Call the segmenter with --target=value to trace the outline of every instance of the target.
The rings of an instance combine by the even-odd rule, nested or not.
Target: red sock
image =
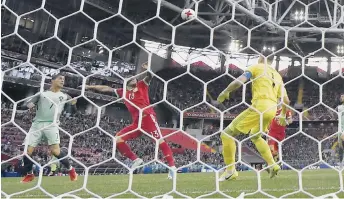
[[[159,147],[161,150],[169,166],[175,166],[172,150],[171,149],[166,142],[164,142],[160,144]]]
[[[124,142],[118,142],[120,143],[116,143],[118,144],[116,145],[119,152],[124,156],[132,160],[138,159],[137,158],[137,156],[133,153],[128,145]]]

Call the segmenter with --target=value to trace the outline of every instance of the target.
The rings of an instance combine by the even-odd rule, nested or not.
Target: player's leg
[[[129,146],[126,142],[128,140],[134,139],[140,136],[141,134],[142,133],[138,130],[135,130],[138,128],[137,124],[133,124],[124,128],[118,133],[116,135],[116,147],[121,154],[126,157],[132,160],[133,162],[132,166],[131,167],[132,169],[137,167],[143,163],[143,161],[140,157],[139,159],[136,154],[132,152],[131,148]]]
[[[278,160],[278,142],[275,142],[277,141],[273,139],[277,139],[276,136],[273,136],[275,135],[271,133],[267,134],[271,137],[268,137],[267,141],[270,148],[270,150],[275,161],[276,163]]]
[[[50,166],[50,171],[48,175],[49,176],[55,176],[57,168],[57,164],[56,163],[52,163]]]
[[[160,128],[154,115],[147,115],[143,118],[142,125],[142,129],[147,132],[149,133],[155,138],[159,140],[159,148],[162,152],[167,162],[170,167],[174,167],[175,165],[174,159],[173,157],[173,153],[171,149],[168,145],[164,140],[165,139],[160,139],[162,136],[162,132],[161,134]]]
[[[235,168],[235,164],[236,144],[235,140],[232,138],[240,133],[237,129],[231,130],[230,125],[221,133],[222,149],[222,153],[226,166],[228,166],[224,172],[220,177],[219,181],[232,180],[236,179],[238,177],[238,173]]]
[[[143,117],[142,124],[142,129],[148,133],[149,133],[155,138],[158,140],[159,140],[159,149],[161,150],[168,165],[171,169],[168,176],[169,179],[172,179],[174,175],[174,173],[173,173],[176,169],[172,151],[168,144],[163,140],[165,139],[161,139],[162,135],[160,128],[154,115],[147,115]]]
[[[43,127],[38,123],[33,123],[27,135],[26,136],[24,143],[25,145],[27,144],[28,145],[27,150],[27,154],[30,158],[31,157],[33,152],[34,152],[35,147],[39,144],[42,138],[42,132],[39,130]],[[21,183],[26,183],[30,182],[34,179],[33,168],[33,163],[26,155],[24,156],[23,157],[23,172],[25,175],[23,179],[22,178]]]
[[[267,162],[268,166],[272,166],[272,169],[270,169],[270,178],[274,177],[280,169],[279,165],[275,164],[275,162],[268,144],[261,136],[260,130],[260,125],[259,125],[252,129],[250,134],[255,136],[251,137],[251,140],[255,145],[258,151],[266,162]],[[268,127],[270,123],[274,117],[276,110],[272,109],[267,111],[262,114],[263,118],[263,122],[262,131],[266,132]]]
[[[246,109],[233,120],[229,126],[227,126],[221,134],[222,148],[222,153],[226,166],[228,166],[225,171],[220,177],[219,181],[230,180],[236,179],[238,175],[238,173],[235,169],[235,165],[236,143],[234,139],[233,138],[241,133],[245,133],[249,131],[250,125],[251,124],[247,124],[247,120],[246,120],[249,115],[252,114],[252,110],[248,109]]]
[[[43,133],[46,138],[48,142],[49,148],[51,152],[51,154],[55,156],[59,161],[69,172],[70,180],[72,181],[76,181],[77,179],[77,173],[76,173],[74,168],[71,166],[68,158],[64,158],[67,156],[67,151],[61,150],[60,147],[60,140],[59,131],[58,127],[54,124],[49,123],[45,123],[46,127],[43,131]]]
[[[339,152],[338,150],[339,156],[339,160],[341,167],[343,163],[344,151],[344,133],[342,132],[340,132],[338,136],[338,142]]]

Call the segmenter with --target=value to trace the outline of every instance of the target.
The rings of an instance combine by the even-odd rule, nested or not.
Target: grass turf
[[[41,187],[55,196],[81,188],[85,181],[88,190],[102,197],[107,197],[127,190],[129,183],[129,175],[118,175],[94,176],[90,175],[86,180],[84,176],[79,176],[78,181],[74,182],[69,181],[69,177],[42,177]],[[218,194],[210,194],[216,190],[215,177],[215,173],[185,173],[177,175],[177,181],[176,190],[183,194],[187,195],[194,198],[202,195],[209,194],[206,198],[222,198],[225,196]],[[340,190],[340,179],[338,171],[332,170],[305,170],[302,176],[302,185],[304,190],[316,196],[337,192]],[[131,189],[142,196],[150,198],[158,195],[162,195],[172,190],[173,184],[172,180],[167,180],[167,174],[138,174],[133,176],[133,181]],[[277,177],[269,180],[267,172],[261,172],[261,190],[276,197],[282,196],[288,193],[297,192],[299,189],[299,181],[297,173],[293,171],[281,171]],[[237,197],[243,192],[245,192],[245,197],[254,198],[268,198],[261,193],[249,194],[258,191],[258,182],[256,173],[252,171],[239,172],[239,178],[234,181],[228,181],[220,183],[219,189],[224,193],[233,197]],[[21,184],[19,178],[1,178],[2,192],[10,194],[26,190],[36,186],[38,182],[38,177],[32,183],[26,184]],[[12,196],[18,198],[45,198],[50,197],[37,188],[35,189],[18,195]],[[88,198],[95,197],[84,190],[74,193],[77,197]],[[133,194],[128,192],[115,197],[118,198],[138,198]],[[310,198],[301,192],[288,196],[290,198]],[[344,198],[344,192],[339,192],[336,197]],[[179,198],[184,196],[176,194],[169,194]],[[339,174],[343,177],[343,172]]]

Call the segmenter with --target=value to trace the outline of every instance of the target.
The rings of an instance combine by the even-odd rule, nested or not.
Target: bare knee
[[[50,148],[51,154],[55,156],[55,157],[60,155],[60,148],[59,144],[53,144],[55,145],[50,145]]]
[[[31,146],[28,146],[27,151],[27,153],[30,157],[34,151],[35,147]]]

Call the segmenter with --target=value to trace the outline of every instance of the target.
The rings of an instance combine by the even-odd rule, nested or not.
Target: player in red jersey
[[[150,106],[149,94],[148,93],[149,88],[149,84],[152,78],[151,74],[148,71],[146,76],[143,80],[139,81],[136,79],[129,80],[127,84],[125,100],[124,102],[126,106],[132,117],[133,123],[126,127],[116,134],[116,143],[117,148],[122,155],[132,160],[133,162],[131,168],[135,168],[142,164],[143,160],[137,157],[132,151],[126,142],[127,141],[138,137],[142,135],[142,131],[138,130],[139,116],[139,111],[133,104],[140,108],[141,110],[144,109],[142,115],[141,129],[153,136],[154,138],[159,139],[163,136],[162,135],[156,118],[156,114],[153,107],[145,108]],[[174,170],[176,169],[175,165],[172,151],[166,142],[162,138],[159,142],[159,146],[169,166]],[[93,89],[102,92],[112,92],[118,97],[122,97],[124,92],[124,88],[117,89],[113,89],[112,87],[100,85],[87,85],[85,89]],[[168,176],[169,180],[173,178],[173,172],[171,169]],[[147,62],[141,66],[145,69],[148,67]]]
[[[276,114],[275,118],[271,122],[269,130],[268,135],[274,138],[275,139],[268,138],[268,144],[270,147],[270,149],[274,158],[277,163],[278,159],[278,154],[279,156],[278,147],[278,142],[273,139],[280,141],[284,140],[286,135],[285,131],[287,126],[288,125],[292,123],[292,115],[290,110],[287,110],[285,120],[285,124],[283,124],[279,123],[279,117],[282,109],[279,107],[276,113]]]

